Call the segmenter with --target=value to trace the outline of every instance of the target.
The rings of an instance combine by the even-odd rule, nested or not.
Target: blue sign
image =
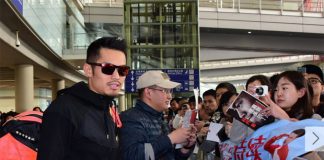
[[[174,92],[189,92],[193,91],[194,88],[199,88],[199,70],[197,69],[162,69],[162,71],[168,74],[171,80],[176,82],[181,83],[181,86],[174,89]],[[133,93],[137,92],[136,83],[137,80],[139,76],[140,76],[147,71],[149,70],[147,69],[145,70],[131,70],[127,76],[125,82],[125,92],[128,93]]]
[[[11,1],[15,7],[19,12],[21,14],[23,14],[23,0],[13,0]]]

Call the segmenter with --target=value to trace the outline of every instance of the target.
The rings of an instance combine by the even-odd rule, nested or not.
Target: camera
[[[259,85],[261,86],[256,86],[255,89],[255,95],[258,96],[265,96],[268,92],[268,86],[266,85]]]
[[[16,47],[19,47],[21,44],[19,38],[19,31],[16,31],[16,39],[15,43]]]
[[[16,47],[19,47],[21,45],[19,40],[17,40],[16,43]]]

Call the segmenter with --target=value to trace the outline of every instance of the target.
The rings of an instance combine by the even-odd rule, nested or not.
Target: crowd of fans
[[[285,119],[295,121],[312,118],[324,117],[323,84],[323,74],[320,68],[314,65],[304,65],[305,71],[304,73],[297,71],[286,71],[271,77],[267,77],[263,75],[256,75],[249,78],[246,83],[245,87],[247,92],[259,99],[266,104],[270,106],[264,113],[273,116],[276,120]],[[189,110],[198,109],[199,115],[199,120],[196,121],[195,125],[197,129],[197,146],[198,152],[193,153],[192,159],[202,159],[206,160],[213,159],[219,159],[221,158],[218,146],[218,143],[206,140],[206,136],[208,132],[208,127],[211,122],[224,124],[225,127],[218,133],[218,135],[221,141],[230,140],[235,143],[239,143],[243,139],[252,134],[254,131],[246,125],[231,116],[227,112],[228,108],[239,94],[236,89],[235,86],[228,82],[224,82],[219,84],[216,88],[205,91],[199,99],[199,106],[195,107],[194,97],[187,98],[183,97],[174,97],[171,101],[171,106],[165,113],[165,120],[169,125],[170,128],[175,129],[181,126],[185,111]],[[266,85],[269,89],[269,93],[264,96],[259,96],[255,93],[257,86]],[[314,152],[303,155],[305,158],[311,154],[313,158],[322,155],[320,154],[314,156]]]
[[[210,89],[204,92],[201,97],[198,97],[198,106],[196,106],[195,97],[173,97],[170,103],[170,108],[163,112],[164,121],[172,131],[182,126],[183,118],[187,110],[197,110],[199,119],[196,120],[195,125],[197,129],[197,138],[196,149],[189,158],[191,159],[200,159],[205,160],[222,158],[221,157],[217,142],[210,141],[206,140],[206,136],[209,130],[209,126],[210,122],[223,124],[224,127],[218,134],[221,141],[230,140],[235,143],[239,142],[244,138],[252,134],[254,131],[227,113],[228,108],[239,94],[233,84],[226,82],[222,82],[214,89]],[[270,106],[267,114],[274,116],[277,119],[286,119],[296,121],[315,117],[324,117],[323,84],[323,74],[317,66],[311,65],[305,65],[306,72],[302,73],[297,71],[286,71],[269,78],[263,75],[256,75],[249,78],[246,83],[245,87],[247,92],[255,96]],[[17,112],[11,111],[5,113],[0,112],[1,122],[1,126],[18,114]],[[269,87],[269,94],[262,96],[255,95],[255,87],[265,85]],[[40,107],[34,107],[33,110],[43,112]]]
[[[206,91],[196,101],[196,97],[173,97],[172,93],[174,88],[178,87],[180,83],[171,81],[168,75],[161,71],[154,70],[146,72],[139,77],[136,83],[139,98],[136,102],[135,106],[119,115],[114,97],[118,96],[130,68],[126,63],[126,42],[118,37],[103,37],[91,43],[87,51],[87,60],[83,67],[85,74],[88,78],[88,83],[80,82],[59,92],[57,97],[46,110],[42,119],[42,126],[35,132],[40,133],[37,154],[39,160],[62,159],[74,160],[89,159],[126,159],[163,159],[187,159],[208,160],[221,159],[220,144],[206,139],[209,130],[209,126],[213,123],[223,124],[224,126],[217,134],[221,142],[229,140],[234,144],[238,144],[247,137],[254,133],[255,131],[229,113],[229,108],[239,94],[235,86],[228,82],[222,82],[215,87]],[[314,65],[303,65],[303,72],[295,71],[286,71],[268,78],[263,75],[256,75],[249,78],[246,83],[244,90],[268,106],[261,110],[262,115],[272,116],[275,121],[282,120],[297,121],[314,118],[321,119],[324,115],[324,103],[323,99],[324,83],[322,70]],[[184,116],[191,110],[197,112],[198,116],[194,123],[185,127]],[[235,110],[240,112],[238,116],[251,119],[253,117],[241,104],[250,102],[242,100]],[[11,112],[1,114],[1,127],[19,113]],[[301,156],[301,158],[316,159],[323,157],[320,152],[309,152]],[[269,92],[261,95],[257,93],[257,88],[262,85],[267,87]],[[274,148],[269,141],[266,148],[269,153],[274,154]],[[42,112],[41,108],[35,106],[34,111]],[[295,138],[304,134],[294,133]],[[32,139],[23,133],[23,138]],[[281,138],[276,137],[273,141]]]

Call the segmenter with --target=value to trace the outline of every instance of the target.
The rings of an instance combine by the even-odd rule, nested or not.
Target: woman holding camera
[[[312,118],[314,113],[312,108],[311,101],[311,97],[309,91],[310,87],[307,82],[307,81],[301,73],[297,71],[286,71],[278,75],[278,78],[274,82],[273,87],[274,85],[274,91],[272,96],[273,102],[268,95],[263,98],[270,106],[269,109],[265,110],[265,113],[273,115],[276,119],[288,119],[293,121],[304,120],[302,119]],[[315,159],[313,160],[321,159],[317,152],[309,152],[301,156],[301,157],[305,159]]]
[[[301,119],[312,118],[313,112],[311,105],[311,98],[309,92],[309,88],[308,84],[306,80],[300,72],[294,71],[285,71],[278,75],[277,79],[273,83],[274,89],[272,96],[273,102],[268,95],[261,99],[265,101],[270,107],[264,110],[263,112],[268,115],[271,115],[278,119],[303,120]]]
[[[269,89],[267,90],[271,89],[271,84],[268,78],[269,77],[267,77],[263,75],[257,75],[250,77],[247,81],[245,87],[246,87],[246,91],[252,95],[256,96],[254,97],[259,97],[260,95],[260,94],[262,95],[267,94],[266,91],[264,90],[265,92],[262,92],[262,94],[259,92],[259,95],[256,91],[258,87],[265,86]]]
[[[231,120],[233,121],[229,121],[225,124],[226,134],[231,140],[232,142],[237,143],[238,143],[243,139],[250,135],[255,131],[253,130],[241,122],[235,119]],[[268,93],[257,94],[256,89],[262,86],[266,86],[267,88],[271,88],[271,84],[269,80],[266,76],[262,75],[256,75],[249,78],[246,83],[246,91],[255,97],[259,98],[261,94],[262,95],[266,95]],[[223,102],[219,103],[221,107],[225,101],[229,101],[229,95],[236,97],[238,95],[234,96],[234,93],[226,93],[224,97],[221,98]],[[235,101],[234,100],[233,98],[231,102]],[[251,106],[249,105],[248,105],[246,106]]]

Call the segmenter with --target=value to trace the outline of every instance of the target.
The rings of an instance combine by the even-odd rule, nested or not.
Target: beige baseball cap
[[[140,89],[148,87],[155,85],[160,87],[163,88],[171,89],[176,87],[182,84],[176,82],[170,81],[170,79],[167,73],[165,73],[159,70],[151,70],[153,71],[148,71],[141,75],[138,79],[136,83],[137,89]]]

